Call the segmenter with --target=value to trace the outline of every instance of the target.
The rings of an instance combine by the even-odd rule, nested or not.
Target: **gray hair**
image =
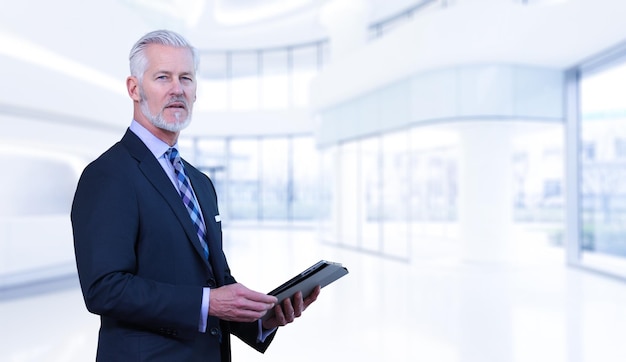
[[[158,44],[176,47],[188,48],[192,54],[194,65],[194,70],[197,71],[199,62],[199,58],[197,50],[182,36],[179,34],[169,30],[156,30],[145,35],[135,43],[130,52],[129,59],[130,69],[131,75],[137,77],[141,81],[144,73],[148,66],[148,60],[145,54],[145,50],[149,44]]]

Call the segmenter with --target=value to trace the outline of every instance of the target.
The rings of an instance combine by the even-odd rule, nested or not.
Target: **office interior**
[[[626,218],[626,8],[626,3],[616,0],[210,0],[117,0],[102,2],[30,0],[5,4],[0,14],[0,159],[3,165],[0,198],[0,361],[94,361],[99,320],[85,309],[76,277],[69,212],[75,187],[83,168],[120,138],[132,119],[132,107],[125,88],[130,47],[145,32],[160,28],[175,29],[199,49],[198,93],[192,125],[180,134],[181,155],[211,177],[218,192],[226,254],[236,279],[254,290],[267,291],[321,259],[341,262],[351,273],[325,289],[300,320],[281,329],[266,355],[233,341],[234,361],[312,361],[327,360],[469,362],[550,361],[585,362],[626,361]]]

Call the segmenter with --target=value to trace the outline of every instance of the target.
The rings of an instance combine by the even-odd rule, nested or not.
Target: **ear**
[[[127,90],[129,95],[134,101],[138,102],[142,99],[141,98],[139,90],[139,82],[136,76],[129,76],[126,81]]]

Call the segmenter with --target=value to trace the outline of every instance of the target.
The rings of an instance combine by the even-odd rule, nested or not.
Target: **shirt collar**
[[[131,123],[129,128],[134,134],[138,136],[156,158],[161,158],[164,154],[170,147],[169,145],[161,140],[155,136],[148,130],[139,123],[133,119]],[[179,150],[177,141],[173,147]]]

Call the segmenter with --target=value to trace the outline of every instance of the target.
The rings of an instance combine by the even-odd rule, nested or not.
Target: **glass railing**
[[[416,13],[421,12],[436,7],[443,7],[447,6],[448,1],[444,0],[423,0],[397,13],[374,22],[368,26],[368,40],[376,39],[388,34],[389,32],[406,23],[412,21]]]

